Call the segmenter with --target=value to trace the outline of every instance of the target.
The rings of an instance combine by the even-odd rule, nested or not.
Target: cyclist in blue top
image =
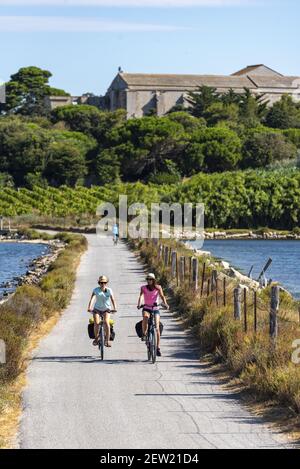
[[[105,276],[101,276],[98,281],[99,287],[94,289],[90,300],[88,308],[88,312],[93,313],[94,319],[94,324],[95,340],[93,341],[93,345],[97,346],[99,342],[99,335],[101,318],[103,317],[106,338],[105,343],[105,347],[112,347],[109,341],[110,335],[110,317],[111,303],[114,310],[117,310],[116,304],[112,290],[109,288],[107,286],[109,279]],[[95,300],[95,306],[92,309],[92,305]]]
[[[116,222],[113,226],[112,231],[114,244],[117,244],[118,243],[119,233],[119,228],[117,223]]]

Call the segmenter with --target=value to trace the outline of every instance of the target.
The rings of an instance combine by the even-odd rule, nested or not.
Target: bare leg
[[[100,315],[94,313],[94,330],[95,338],[94,343],[96,346],[96,341],[98,342],[99,337],[100,323]]]
[[[109,341],[110,343],[110,315],[109,313],[105,313],[104,316],[104,320],[105,334],[106,340],[105,338],[105,343],[109,346],[110,346]]]
[[[143,316],[143,320],[142,327],[143,335],[145,336],[147,335],[148,325],[149,315],[148,313],[144,313]]]

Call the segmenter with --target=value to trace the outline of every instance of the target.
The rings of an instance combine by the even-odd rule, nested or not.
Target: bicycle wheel
[[[149,331],[146,342],[147,352],[147,356],[149,362],[151,359],[151,345],[150,345],[152,341],[151,331],[150,333]]]
[[[104,359],[104,339],[105,341],[104,334],[104,329],[103,325],[101,325],[100,330],[99,341],[99,345],[100,357],[103,362]]]
[[[157,337],[156,330],[157,329],[153,328],[152,335],[152,339],[150,343],[151,355],[152,362],[153,364],[156,362],[157,352]]]

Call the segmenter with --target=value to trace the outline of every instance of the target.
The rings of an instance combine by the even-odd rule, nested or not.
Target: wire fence
[[[283,301],[281,312],[281,287],[278,285],[271,286],[269,297],[262,298],[258,291],[245,285],[239,285],[237,279],[232,279],[203,258],[197,257],[191,253],[191,255],[184,255],[175,248],[169,245],[161,243],[157,240],[147,240],[147,246],[151,242],[157,251],[157,261],[171,277],[173,284],[178,287],[187,287],[191,289],[195,299],[198,298],[210,305],[214,305],[220,308],[226,307],[232,311],[233,318],[241,323],[245,334],[262,332],[269,334],[271,340],[275,345],[279,332],[279,326],[280,322],[284,322],[286,312]],[[300,309],[297,318],[300,324]]]

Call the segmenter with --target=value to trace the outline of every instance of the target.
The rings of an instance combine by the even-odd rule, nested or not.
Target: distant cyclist
[[[119,228],[117,223],[116,222],[113,226],[112,231],[113,237],[113,241],[115,245],[118,243],[119,235]]]
[[[95,340],[93,341],[93,345],[97,346],[99,341],[99,334],[101,318],[103,317],[106,338],[105,343],[105,347],[112,347],[109,341],[110,337],[110,316],[111,304],[114,310],[117,310],[116,304],[112,290],[109,288],[107,286],[109,279],[105,276],[101,276],[98,281],[99,287],[94,289],[90,300],[88,308],[88,312],[93,313],[94,319],[94,324]],[[95,300],[95,306],[92,309],[92,305]]]
[[[159,308],[155,309],[154,305],[157,305],[160,298],[168,310],[169,307],[163,291],[161,286],[156,283],[156,278],[153,273],[149,273],[146,278],[147,282],[147,285],[142,286],[139,297],[137,307],[140,308],[142,304],[144,305],[143,310],[143,335],[142,340],[145,341],[147,335],[148,323],[149,318],[152,311],[154,312],[157,330],[157,356],[161,356],[160,343],[160,331],[159,327],[160,323],[160,313]]]

